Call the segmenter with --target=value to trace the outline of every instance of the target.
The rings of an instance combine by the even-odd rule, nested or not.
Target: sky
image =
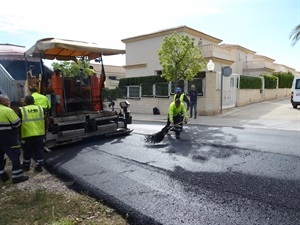
[[[105,48],[125,49],[125,44],[120,40],[185,25],[199,31],[222,40],[222,43],[239,45],[275,60],[275,63],[286,65],[300,71],[300,41],[293,47],[290,36],[293,29],[300,24],[300,0],[159,0],[84,0],[9,0],[1,1],[0,18],[0,43],[6,43],[24,46],[28,49],[39,39],[50,37],[63,38],[83,41],[94,42]],[[125,65],[125,56],[110,56],[103,59],[105,64],[121,66]]]

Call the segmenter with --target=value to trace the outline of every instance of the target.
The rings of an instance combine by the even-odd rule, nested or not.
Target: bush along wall
[[[102,91],[102,96],[101,94],[102,100],[110,101],[115,100],[118,98],[122,98],[123,96],[123,94],[122,89],[121,89],[118,87],[114,89],[110,89],[106,88],[103,90]]]
[[[248,76],[244,75],[240,75],[240,89],[261,89],[262,87],[262,79],[259,77]]]
[[[294,77],[295,76],[291,73],[274,73],[276,74],[272,74],[277,77],[278,77],[279,81],[278,82],[278,87],[281,88],[291,88]]]
[[[264,86],[265,84],[264,88],[267,89],[276,89],[277,87],[277,77],[273,75],[269,74],[263,74],[261,75],[264,79]]]
[[[151,75],[153,76],[134,77],[128,78],[123,78],[119,80],[119,88],[124,88],[126,86],[132,85],[149,84],[153,85],[153,84],[161,82],[167,82],[167,80],[161,77],[156,75]]]

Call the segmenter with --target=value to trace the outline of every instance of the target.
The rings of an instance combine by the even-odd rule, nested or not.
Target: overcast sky
[[[125,49],[125,44],[120,41],[127,38],[185,25],[207,34],[223,40],[223,43],[239,45],[276,60],[276,63],[287,65],[300,71],[300,41],[294,47],[290,38],[291,31],[300,23],[300,0],[150,0],[60,0],[8,0],[1,1],[0,18],[0,43],[7,43],[20,45],[30,48],[40,38],[53,37],[95,42],[106,48],[112,48]],[[125,56],[120,57],[106,57],[103,63],[113,65],[125,66]]]

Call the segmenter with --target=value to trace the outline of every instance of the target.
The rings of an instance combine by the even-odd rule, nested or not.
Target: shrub
[[[273,75],[267,74],[263,74],[260,76],[264,77],[265,85],[264,83],[265,87],[263,88],[270,89],[276,89],[277,87],[277,77]]]
[[[240,89],[261,89],[262,87],[262,79],[259,77],[255,77],[251,76],[241,75],[240,78]]]
[[[274,76],[278,77],[279,81],[278,87],[281,88],[291,88],[294,77],[293,74],[289,73],[275,73]]]

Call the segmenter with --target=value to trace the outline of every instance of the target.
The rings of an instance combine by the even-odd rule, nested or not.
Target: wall
[[[279,89],[265,89],[264,92],[263,99],[266,100],[272,100],[272,99],[288,97],[290,96],[291,90],[288,88],[281,88]]]
[[[262,93],[261,93],[260,89],[238,89],[237,92],[237,102],[236,106],[238,107],[246,105],[253,103],[256,103],[262,101],[272,100],[281,98],[285,98],[290,96],[290,89],[288,88],[283,88],[279,89],[264,89]]]
[[[237,107],[243,106],[248,104],[255,103],[262,101],[262,93],[260,93],[260,89],[238,89],[237,92]]]
[[[215,115],[220,113],[220,90],[217,90],[216,85],[216,72],[207,72],[206,75],[205,96],[202,97],[198,96],[198,110],[197,114],[203,116],[208,116]],[[157,106],[161,114],[167,115],[169,106],[173,99],[173,94],[168,98],[144,97],[140,99],[127,99],[130,103],[130,111],[134,113],[140,113],[153,114],[153,108]],[[119,107],[119,102],[125,99],[118,99],[116,102],[116,108]]]
[[[212,116],[220,113],[220,103],[221,95],[220,90],[217,86],[217,76],[216,72],[207,72],[205,79],[205,96],[198,96],[198,110],[197,114],[201,116]],[[266,89],[261,91],[260,89],[237,89],[236,102],[236,106],[238,107],[267,100],[271,100],[279,98],[285,98],[290,96],[290,88],[283,88],[281,89]],[[140,99],[127,99],[131,105],[129,110],[134,113],[138,113],[153,114],[153,108],[156,107],[159,109],[161,114],[166,115],[168,114],[168,108],[173,99],[173,95],[168,98],[143,97]],[[119,108],[119,101],[124,101],[124,99],[118,99],[116,102],[116,108]]]

